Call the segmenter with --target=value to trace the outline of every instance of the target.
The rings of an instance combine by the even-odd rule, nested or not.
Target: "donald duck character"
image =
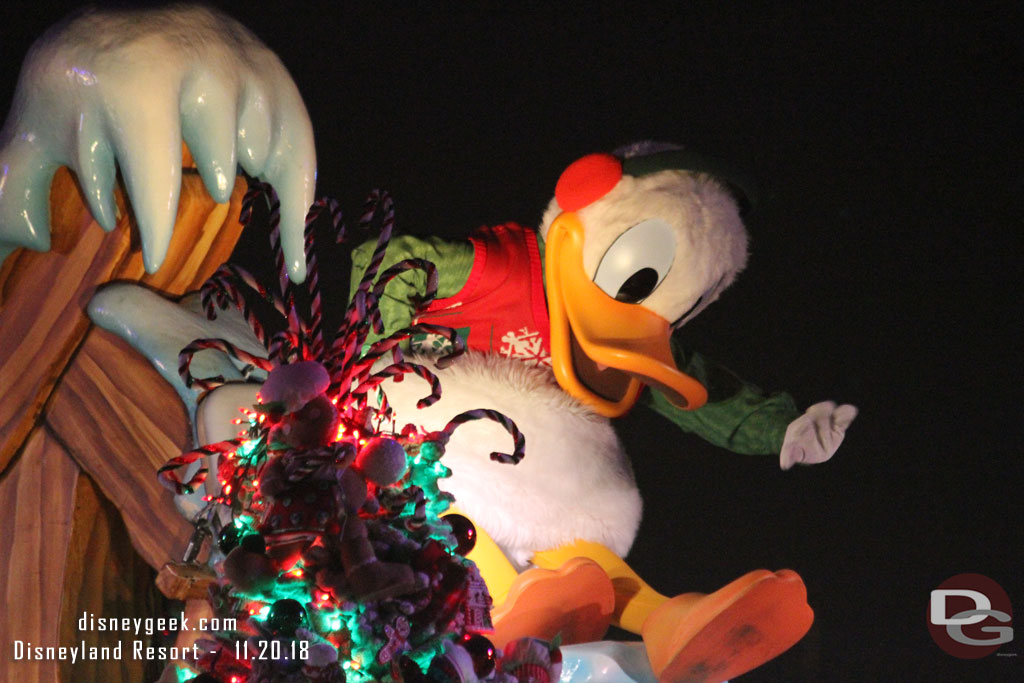
[[[475,522],[480,537],[471,558],[478,563],[495,600],[496,645],[524,635],[583,642],[601,637],[609,622],[643,636],[654,674],[662,681],[723,680],[742,673],[785,651],[807,632],[813,619],[801,578],[791,570],[751,572],[710,595],[661,596],[624,562],[640,523],[641,501],[628,459],[608,421],[642,402],[684,430],[737,453],[779,455],[781,467],[822,462],[834,455],[857,409],[824,401],[801,413],[787,393],[765,394],[699,354],[685,351],[671,334],[717,298],[747,263],[747,237],[740,215],[748,200],[740,187],[714,173],[709,162],[674,145],[643,142],[606,154],[588,154],[562,173],[538,231],[511,224],[477,229],[466,242],[405,236],[393,240],[382,268],[407,257],[425,258],[439,266],[439,297],[418,314],[413,304],[424,283],[418,273],[393,282],[381,303],[386,335],[412,322],[441,324],[459,330],[472,353],[439,373],[445,389],[444,411],[415,410],[416,390],[399,384],[386,390],[398,417],[433,429],[443,426],[447,411],[478,404],[496,408],[513,418],[528,437],[528,456],[516,467],[496,467],[479,456],[485,439],[503,439],[499,428],[482,424],[453,438],[445,457],[454,474],[443,486],[455,495],[457,508]],[[374,247],[367,243],[353,253],[353,282],[358,282]],[[413,350],[436,353],[436,339],[413,339]]]

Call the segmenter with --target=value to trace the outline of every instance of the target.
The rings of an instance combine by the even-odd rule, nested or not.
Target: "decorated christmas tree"
[[[339,243],[345,238],[336,202],[320,199],[308,216],[305,241],[308,276],[303,292],[287,279],[276,226],[276,199],[270,187],[256,184],[246,198],[242,220],[248,222],[258,199],[266,196],[279,275],[279,289],[266,287],[237,266],[223,265],[201,290],[208,317],[232,305],[238,308],[267,351],[265,358],[250,354],[221,339],[197,339],[180,352],[180,373],[187,384],[211,391],[225,381],[220,377],[197,379],[189,371],[194,354],[205,349],[218,349],[254,373],[267,373],[256,405],[246,409],[239,438],[206,445],[170,460],[160,471],[160,480],[177,493],[193,493],[208,477],[207,460],[216,462],[217,494],[207,496],[207,512],[199,521],[216,536],[209,599],[217,617],[234,628],[200,639],[192,671],[180,670],[180,679],[226,683],[377,681],[557,681],[560,660],[557,648],[532,639],[511,643],[503,655],[489,642],[491,599],[476,567],[464,556],[473,546],[475,531],[467,518],[445,514],[453,500],[437,483],[451,473],[443,462],[446,442],[459,424],[476,419],[494,419],[509,431],[516,446],[511,454],[491,453],[491,459],[514,466],[523,456],[524,438],[508,418],[485,408],[455,415],[443,430],[429,433],[412,424],[397,425],[381,384],[412,374],[428,382],[431,390],[419,405],[431,405],[442,396],[438,378],[428,367],[405,360],[401,343],[417,333],[446,338],[447,354],[436,361],[442,367],[462,353],[463,344],[453,329],[416,324],[369,345],[370,332],[382,332],[378,303],[389,280],[414,268],[426,272],[427,287],[420,305],[425,307],[436,294],[437,276],[433,263],[411,258],[378,273],[392,231],[394,210],[387,194],[372,193],[360,225],[368,226],[383,213],[376,251],[332,339],[325,338],[314,234],[318,216],[329,215]],[[258,299],[273,307],[278,329],[271,333],[254,310]]]

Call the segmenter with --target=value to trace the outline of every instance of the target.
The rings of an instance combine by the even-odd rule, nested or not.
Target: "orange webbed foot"
[[[806,602],[806,589],[800,577],[791,570],[770,571],[757,569],[710,594],[689,593],[675,597],[655,609],[644,622],[642,633],[652,667],[661,683],[703,682],[710,683],[731,679],[756,667],[786,651],[806,634],[813,621],[813,612]]]
[[[504,602],[491,612],[496,631],[491,639],[497,647],[502,648],[509,642],[527,636],[549,640],[559,635],[563,644],[597,641],[604,635],[611,620],[615,604],[615,596],[611,581],[606,572],[595,562],[586,558],[573,558],[556,570],[534,568],[520,574],[512,585]]]

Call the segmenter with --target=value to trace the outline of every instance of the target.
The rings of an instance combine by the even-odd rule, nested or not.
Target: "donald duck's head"
[[[695,409],[707,402],[706,388],[678,368],[668,345],[671,332],[694,317],[726,289],[747,263],[747,236],[740,216],[748,204],[747,194],[704,159],[673,145],[646,142],[619,149],[613,154],[591,154],[576,161],[565,170],[557,183],[555,195],[544,216],[540,232],[546,241],[545,274],[551,330],[551,356],[555,376],[564,390],[607,417],[621,416],[634,405],[644,385],[653,386],[682,408]]]

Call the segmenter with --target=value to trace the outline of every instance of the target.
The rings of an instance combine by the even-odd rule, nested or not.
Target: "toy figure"
[[[455,474],[444,485],[481,533],[474,555],[495,599],[499,645],[521,635],[587,640],[601,635],[610,621],[642,635],[658,680],[722,680],[742,673],[783,652],[805,634],[813,618],[802,581],[793,571],[755,571],[708,595],[661,596],[623,561],[639,526],[641,503],[628,460],[609,422],[641,401],[685,430],[735,452],[777,454],[782,467],[823,462],[833,456],[857,410],[821,402],[801,413],[786,394],[765,396],[704,357],[678,347],[671,334],[715,300],[745,266],[748,240],[740,217],[743,192],[704,161],[675,146],[640,143],[614,153],[585,156],[564,170],[538,232],[512,224],[478,230],[467,242],[408,237],[395,239],[384,266],[410,256],[435,262],[440,275],[439,298],[412,320],[422,282],[411,276],[394,280],[382,305],[386,333],[415,321],[442,324],[461,330],[473,352],[442,371],[446,417],[461,404],[493,407],[512,417],[529,439],[530,455],[518,467],[497,467],[480,457],[489,434],[468,429],[451,440],[445,458]],[[236,163],[276,185],[282,204],[281,238],[291,274],[299,282],[305,276],[302,249],[303,214],[312,199],[314,161],[309,122],[294,86],[277,59],[240,25],[205,9],[180,8],[137,15],[89,14],[48,34],[28,57],[12,113],[0,136],[0,257],[16,245],[47,249],[46,190],[54,168],[67,163],[77,172],[95,217],[110,228],[114,159],[119,162],[140,228],[147,269],[159,268],[174,220],[181,135],[192,151],[209,192],[220,200]],[[212,336],[226,325],[128,285],[102,292],[91,304],[92,318],[145,352],[188,402],[196,399],[175,375],[174,355],[189,339],[166,338],[176,330],[199,325]],[[238,405],[249,405],[257,387],[249,385],[219,388],[204,399],[196,418],[209,442],[229,436]],[[387,392],[400,418],[438,428],[430,409],[416,413],[398,387]],[[90,38],[129,20],[139,39],[112,46]],[[373,246],[355,250],[353,278],[358,282]],[[188,49],[166,37],[176,31],[195,38]],[[429,352],[437,339],[414,339],[413,350]]]
[[[331,446],[342,418],[325,393],[329,384],[328,372],[319,362],[305,361],[274,368],[260,389],[261,407],[270,424],[268,449],[272,457],[260,475],[260,492],[269,502],[258,529],[265,539],[268,553],[276,561],[275,570],[289,569],[318,537],[326,537],[342,571],[320,583],[327,590],[339,585],[351,586],[355,594],[367,601],[410,592],[419,586],[409,566],[379,561],[367,537],[367,530],[358,512],[368,503],[367,483],[382,487],[399,481],[406,472],[405,450],[395,441],[381,438],[371,440],[358,451],[345,442],[335,454]],[[331,491],[344,493],[337,501]]]

